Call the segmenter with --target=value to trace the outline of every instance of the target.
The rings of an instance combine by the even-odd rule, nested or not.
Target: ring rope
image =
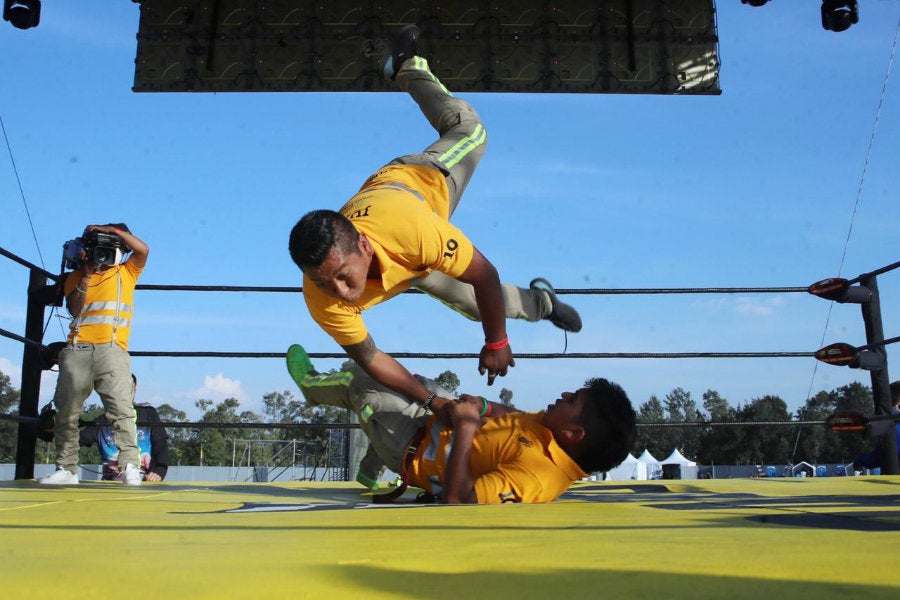
[[[135,425],[148,427],[152,426],[179,429],[281,429],[304,430],[327,428],[342,430],[359,429],[360,425],[356,423],[304,423],[282,422],[269,423],[253,422],[219,422],[203,421],[199,422],[181,421],[171,421],[151,422],[137,421]],[[666,422],[643,422],[637,423],[637,427],[659,427],[663,428],[678,427],[759,426],[825,425],[828,421],[824,420],[755,421],[700,421]],[[5,413],[0,413],[0,420],[35,424],[39,423],[39,418]]]

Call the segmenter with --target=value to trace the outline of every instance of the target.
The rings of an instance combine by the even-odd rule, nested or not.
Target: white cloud
[[[735,299],[735,310],[738,314],[746,316],[768,316],[774,313],[776,309],[784,306],[784,299],[779,296],[763,299],[747,297],[739,297]]]
[[[55,371],[43,371],[40,382],[39,399],[39,404],[42,406],[52,400],[55,391],[57,378],[57,372]],[[15,363],[4,357],[0,357],[0,371],[10,377],[10,385],[17,389],[21,389],[21,376],[22,374],[21,365]]]
[[[235,380],[225,377],[221,372],[213,376],[205,376],[203,386],[190,391],[177,394],[178,397],[192,400],[205,399],[216,402],[224,400],[228,398],[235,398],[239,400],[246,400],[246,395],[239,380]]]
[[[17,389],[21,387],[21,366],[13,364],[10,360],[0,356],[0,372],[6,374],[10,379],[10,384]]]

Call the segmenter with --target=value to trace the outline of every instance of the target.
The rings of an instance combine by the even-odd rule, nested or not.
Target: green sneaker
[[[292,378],[299,387],[301,383],[307,376],[317,374],[305,349],[300,344],[292,344],[287,351],[286,358],[287,369]]]
[[[356,481],[361,484],[368,489],[372,491],[379,489],[379,482],[376,480],[368,477],[362,473],[358,473],[356,477]]]

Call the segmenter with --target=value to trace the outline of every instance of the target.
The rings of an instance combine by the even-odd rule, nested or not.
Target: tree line
[[[170,465],[231,466],[235,457],[235,440],[241,440],[239,452],[248,453],[240,458],[242,464],[280,466],[289,466],[297,457],[283,452],[285,444],[299,445],[306,460],[311,460],[314,466],[323,466],[335,444],[343,442],[341,436],[334,436],[327,424],[346,424],[351,422],[348,411],[328,406],[313,406],[287,390],[270,392],[263,396],[261,413],[241,409],[239,400],[230,397],[217,403],[207,399],[197,400],[194,405],[203,414],[197,423],[261,424],[259,428],[216,427],[168,428],[170,457]],[[0,463],[12,463],[16,461],[17,423],[0,419]],[[11,384],[8,376],[0,371],[0,413],[18,414],[20,394]],[[188,414],[166,403],[155,407],[162,422],[188,422]],[[37,440],[35,463],[51,463],[54,459],[53,443]],[[453,371],[445,371],[433,379],[451,393],[455,393],[461,383]],[[99,464],[101,460],[96,446],[79,450],[79,464]],[[90,421],[103,413],[102,405],[88,402],[85,407],[82,422]],[[512,391],[504,389],[499,393],[500,401],[509,404],[512,397]],[[289,427],[265,428],[265,423],[307,425],[294,429]],[[323,425],[315,428],[308,425]]]
[[[868,449],[871,443],[861,435],[831,432],[822,424],[798,425],[791,421],[822,421],[836,411],[853,410],[868,414],[873,411],[873,400],[870,388],[859,383],[852,383],[830,391],[819,391],[792,415],[779,396],[767,395],[733,406],[715,390],[706,390],[698,403],[684,388],[675,388],[661,400],[655,395],[637,407],[639,428],[634,453],[639,454],[645,449],[659,459],[665,458],[675,449],[702,465],[742,465],[795,463],[805,461],[815,464],[848,464],[858,454]],[[243,445],[245,464],[277,464],[278,441],[302,442],[304,452],[318,460],[324,458],[335,441],[327,424],[350,423],[350,414],[341,408],[312,406],[288,390],[264,394],[261,413],[241,410],[238,399],[229,398],[217,403],[202,398],[194,403],[202,413],[199,423],[264,423],[322,425],[309,428],[168,428],[171,465],[231,466],[235,454],[235,439],[266,443]],[[16,462],[17,423],[0,419],[0,462]],[[0,371],[0,412],[16,415],[19,403],[19,391],[11,386],[9,377]],[[187,422],[187,413],[165,403],[156,407],[163,422]],[[445,371],[434,379],[451,393],[458,391],[460,380],[453,371]],[[53,462],[53,444],[38,440],[36,462]],[[81,448],[80,464],[99,464],[100,458],[96,448]],[[499,392],[499,402],[512,405],[513,392],[504,388]],[[89,405],[84,408],[88,418],[100,415],[102,406]]]
[[[700,464],[744,465],[797,463],[803,460],[812,464],[848,464],[859,454],[869,449],[871,442],[859,434],[831,432],[822,424],[791,424],[792,421],[821,421],[838,411],[856,411],[870,415],[875,407],[870,387],[855,382],[830,391],[819,391],[792,415],[786,404],[779,396],[767,395],[733,406],[715,390],[706,390],[698,404],[687,391],[677,387],[662,400],[653,396],[638,408],[638,422],[645,426],[638,428],[637,453],[646,449],[658,459],[664,459],[675,449]]]

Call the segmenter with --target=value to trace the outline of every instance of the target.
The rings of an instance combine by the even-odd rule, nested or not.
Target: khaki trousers
[[[128,352],[114,344],[80,344],[66,346],[59,354],[59,375],[53,402],[56,407],[54,434],[57,466],[77,474],[79,443],[79,431],[78,420],[83,411],[84,403],[92,391],[96,391],[100,397],[113,430],[115,443],[119,449],[119,464],[123,471],[127,462],[140,467],[140,459],[137,444],[136,413],[133,404],[133,385]]]

